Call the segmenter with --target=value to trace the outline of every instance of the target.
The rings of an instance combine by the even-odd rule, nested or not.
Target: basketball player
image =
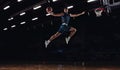
[[[52,8],[50,7],[48,8],[46,8],[46,12],[52,16],[59,17],[61,17],[62,21],[62,23],[58,31],[47,40],[45,41],[45,45],[46,49],[47,47],[51,41],[52,41],[58,37],[63,33],[66,32],[70,32],[69,36],[66,38],[65,39],[67,45],[70,40],[72,36],[73,37],[77,30],[75,29],[77,28],[71,27],[68,26],[70,19],[70,17],[77,17],[84,14],[86,12],[84,12],[77,14],[68,14],[68,9],[66,8],[64,8],[64,12],[62,13],[56,14],[52,12]]]

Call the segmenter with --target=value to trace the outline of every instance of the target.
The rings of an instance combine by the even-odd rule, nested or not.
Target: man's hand
[[[49,12],[50,15],[53,15],[53,12]]]
[[[85,11],[84,11],[80,14],[85,14]]]

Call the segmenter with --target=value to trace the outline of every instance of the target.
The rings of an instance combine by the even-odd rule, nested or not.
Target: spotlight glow
[[[4,28],[3,30],[6,31],[4,30],[8,30],[8,28]]]
[[[59,1],[57,0],[51,0],[54,2]]]
[[[9,4],[8,6],[4,7],[4,10],[6,10],[10,8]]]
[[[21,2],[23,0],[17,0],[17,2]]]
[[[21,25],[27,23],[25,21],[20,23]]]
[[[87,0],[88,3],[96,1],[97,0]]]
[[[33,10],[36,10],[42,7],[43,6],[38,5],[40,6],[33,7]]]
[[[50,16],[50,14],[46,14],[46,16]]]
[[[12,25],[11,28],[17,27],[16,26],[16,25]]]
[[[37,17],[36,17],[31,20],[33,21],[38,19],[38,17]]]
[[[24,12],[20,13],[20,16],[22,16],[26,14],[27,13]]]
[[[69,6],[66,8],[70,9],[74,7],[73,6]]]
[[[12,17],[7,20],[10,21],[14,19],[13,17]]]

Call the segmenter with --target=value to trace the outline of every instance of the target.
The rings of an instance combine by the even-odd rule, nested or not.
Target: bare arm
[[[82,13],[76,14],[70,14],[70,17],[77,17],[82,15],[85,14],[84,10]]]
[[[63,16],[64,14],[63,13],[55,14],[52,12],[51,11],[50,15],[57,17]]]
[[[64,15],[64,13],[55,14],[53,11],[52,7],[47,7],[46,10],[47,13],[52,16],[59,17]]]

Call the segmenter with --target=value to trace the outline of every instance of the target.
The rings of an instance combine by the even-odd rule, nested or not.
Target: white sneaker
[[[45,41],[45,45],[46,49],[49,44],[49,42],[47,41]]]
[[[68,44],[70,39],[70,37],[66,38],[65,37],[66,44]]]

